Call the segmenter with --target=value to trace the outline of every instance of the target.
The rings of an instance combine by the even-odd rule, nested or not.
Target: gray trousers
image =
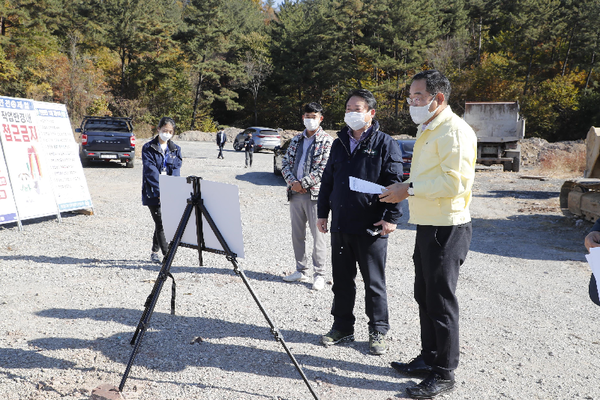
[[[290,213],[292,233],[292,241],[296,264],[296,270],[307,274],[309,269],[306,248],[306,228],[307,222],[310,229],[313,239],[312,263],[314,267],[314,276],[324,276],[325,272],[326,250],[326,235],[318,231],[316,224],[317,220],[317,202],[311,199],[310,193],[302,194],[295,193],[291,196],[290,205]]]

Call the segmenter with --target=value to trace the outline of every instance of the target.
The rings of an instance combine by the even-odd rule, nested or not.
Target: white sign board
[[[73,136],[65,105],[61,104],[34,102],[39,137],[44,146],[48,160],[56,202],[60,211],[68,211],[76,209],[88,208],[92,206],[91,199],[79,156],[79,148]]]
[[[11,187],[7,168],[3,153],[4,152],[0,151],[0,224],[15,222],[17,219],[17,211]]]
[[[58,214],[52,186],[50,167],[43,151],[43,145],[40,140],[37,127],[33,102],[29,100],[0,97],[0,121],[2,125],[1,141],[16,204],[20,219],[25,219]]]
[[[200,185],[201,196],[204,205],[231,251],[236,254],[238,258],[244,258],[244,249],[239,198],[239,189],[237,185],[201,180]],[[187,178],[159,175],[162,220],[167,242],[171,242],[175,235],[176,231],[187,205],[187,201],[193,194],[193,185],[187,182]],[[196,217],[195,210],[193,210],[183,235],[181,242],[190,245],[198,246],[196,230]],[[203,236],[206,248],[217,250],[224,250],[203,215],[202,220]]]
[[[0,142],[5,160],[9,185],[12,190],[12,196],[20,220],[52,215],[59,215],[60,211],[66,211],[91,207],[92,203],[83,171],[78,155],[78,147],[75,141],[65,105],[14,98],[0,97]],[[8,206],[0,203],[0,219]],[[0,188],[2,184],[3,173],[0,169]]]

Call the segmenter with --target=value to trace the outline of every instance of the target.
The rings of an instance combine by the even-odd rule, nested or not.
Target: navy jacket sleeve
[[[382,158],[384,158],[381,172],[379,184],[383,186],[388,186],[394,183],[401,182],[401,178],[403,174],[403,170],[402,157],[400,148],[395,141],[390,137],[386,137],[385,146],[384,144],[385,153]],[[400,203],[384,203],[386,208],[386,212],[383,219],[390,223],[398,224],[402,215],[402,212]]]
[[[593,226],[591,230],[592,231],[600,231],[600,219],[598,219]]]
[[[321,178],[321,184],[317,202],[317,218],[328,218],[330,210],[330,205],[329,201],[331,193],[333,189],[333,174],[332,159],[331,154],[338,150],[340,144],[339,139],[335,139],[333,143],[330,153],[330,158],[329,158],[324,171]]]
[[[153,155],[150,146],[150,141],[143,146],[142,151],[143,175],[145,194],[147,198],[152,199],[158,198],[160,196],[159,187],[160,166]]]

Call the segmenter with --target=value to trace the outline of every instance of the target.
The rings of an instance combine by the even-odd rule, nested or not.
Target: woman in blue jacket
[[[159,175],[165,175],[180,176],[180,170],[182,163],[181,148],[170,140],[173,135],[176,127],[175,122],[172,118],[164,117],[160,121],[158,127],[158,135],[148,142],[142,148],[143,173],[142,196],[142,203],[149,208],[155,224],[151,257],[151,260],[156,263],[163,262],[158,254],[159,247],[163,256],[167,253],[168,247],[162,222],[160,203]]]

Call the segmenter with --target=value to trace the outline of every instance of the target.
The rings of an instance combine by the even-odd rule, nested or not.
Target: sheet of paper
[[[350,189],[354,191],[362,193],[375,194],[381,194],[385,191],[385,187],[372,182],[367,181],[359,178],[354,177],[350,177],[349,183],[350,185]]]
[[[594,276],[597,283],[600,282],[600,247],[590,248],[590,254],[586,254],[586,258],[592,270]],[[600,285],[597,285],[598,293],[600,298]]]

